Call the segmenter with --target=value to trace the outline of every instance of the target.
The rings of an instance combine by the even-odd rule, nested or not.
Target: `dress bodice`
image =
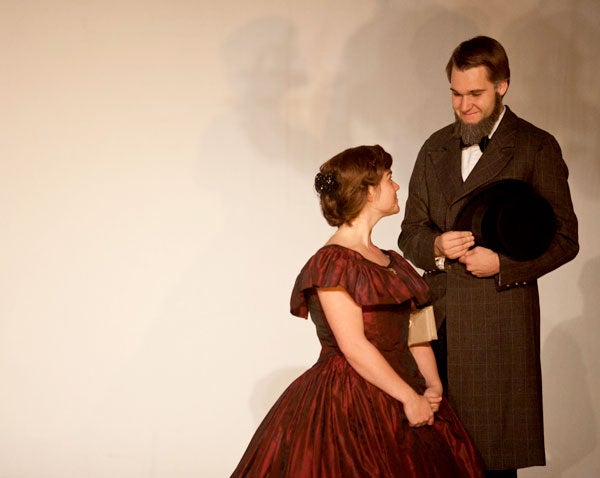
[[[320,361],[332,355],[341,353],[319,300],[316,290],[320,287],[343,287],[362,309],[365,336],[382,354],[390,364],[403,378],[414,386],[421,388],[421,378],[407,344],[409,317],[411,301],[421,305],[428,300],[428,289],[426,284],[408,263],[398,254],[392,251],[385,252],[390,258],[389,266],[382,266],[366,259],[357,252],[339,245],[330,245],[322,248],[311,258],[299,274],[292,294],[291,309],[292,313],[301,317],[310,316],[316,327],[317,334],[322,346]]]

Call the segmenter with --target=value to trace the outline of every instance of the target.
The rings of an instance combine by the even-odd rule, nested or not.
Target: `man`
[[[441,374],[446,376],[448,397],[481,452],[490,476],[516,477],[516,469],[545,463],[543,432],[540,354],[540,317],[537,279],[575,257],[578,251],[577,223],[567,182],[568,172],[558,144],[553,136],[516,116],[502,101],[511,80],[508,59],[502,46],[494,39],[481,36],[462,42],[454,51],[446,68],[456,121],[431,135],[419,152],[410,182],[405,214],[398,243],[406,258],[425,271],[424,277],[432,289],[439,339],[435,344]],[[536,259],[518,260],[476,244],[472,231],[452,230],[458,214],[477,189],[505,178],[525,181],[553,207],[556,218],[556,233],[545,251]]]

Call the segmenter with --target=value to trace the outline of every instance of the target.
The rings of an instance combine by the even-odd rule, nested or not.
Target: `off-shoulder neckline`
[[[321,249],[332,248],[339,248],[352,253],[357,256],[362,260],[368,263],[384,269],[388,269],[392,266],[393,262],[393,255],[390,253],[393,251],[386,251],[376,246],[389,260],[387,265],[383,265],[373,261],[367,258],[357,251],[342,245],[333,243],[324,245]]]

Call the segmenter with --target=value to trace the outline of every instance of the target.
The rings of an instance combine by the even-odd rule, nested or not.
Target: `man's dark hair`
[[[449,81],[450,81],[453,68],[463,71],[478,66],[485,66],[488,71],[488,77],[491,82],[496,83],[503,80],[510,81],[510,71],[508,57],[503,47],[498,41],[486,36],[478,36],[463,42],[454,50],[446,67],[446,73]]]

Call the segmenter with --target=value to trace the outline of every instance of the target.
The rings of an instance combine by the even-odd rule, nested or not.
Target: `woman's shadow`
[[[256,383],[250,401],[251,410],[256,423],[260,423],[273,405],[287,387],[310,367],[287,367],[275,371],[269,374]]]

